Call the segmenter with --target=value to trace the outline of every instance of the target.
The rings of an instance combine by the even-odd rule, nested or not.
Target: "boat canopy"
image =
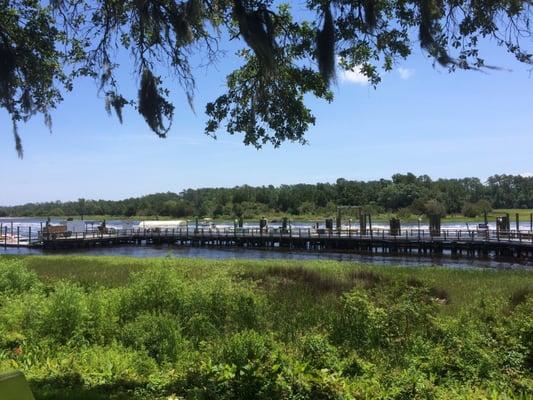
[[[179,220],[159,221],[141,221],[139,224],[139,229],[169,229],[182,228],[186,226],[187,222],[184,220]]]

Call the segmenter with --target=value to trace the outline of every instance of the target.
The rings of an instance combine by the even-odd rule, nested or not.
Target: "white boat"
[[[168,229],[168,230],[184,228],[187,226],[187,221],[183,220],[179,220],[159,221],[140,221],[138,228],[142,230],[157,231]]]

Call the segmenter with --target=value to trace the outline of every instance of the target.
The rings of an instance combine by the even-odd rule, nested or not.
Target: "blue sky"
[[[336,100],[331,104],[309,98],[308,103],[318,120],[308,133],[309,146],[287,143],[277,149],[266,147],[260,150],[243,146],[241,136],[232,136],[220,131],[218,141],[204,135],[204,104],[224,92],[225,74],[235,66],[236,59],[231,52],[214,69],[197,69],[196,115],[191,111],[180,88],[175,84],[173,98],[177,107],[173,127],[167,139],[158,139],[135,111],[125,111],[123,126],[104,111],[103,99],[96,97],[97,85],[91,80],[79,80],[75,89],[53,113],[54,129],[50,135],[39,116],[19,128],[25,148],[24,160],[17,159],[7,114],[0,112],[0,206],[30,202],[92,198],[117,199],[163,191],[180,191],[186,188],[266,184],[332,182],[340,177],[363,180],[387,178],[396,172],[426,174],[434,178],[476,176],[483,179],[495,173],[519,174],[533,172],[533,124],[532,93],[533,79],[527,67],[517,63],[501,49],[488,45],[484,53],[487,63],[505,68],[499,71],[450,73],[435,66],[418,50],[408,59],[399,63],[392,72],[384,75],[382,84],[375,90],[356,73],[339,76],[335,89]],[[121,90],[132,95],[136,94],[138,79],[129,73],[123,72]]]

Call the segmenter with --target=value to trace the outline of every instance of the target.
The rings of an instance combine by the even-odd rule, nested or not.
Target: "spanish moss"
[[[111,107],[114,110],[120,123],[123,123],[122,109],[128,102],[124,97],[114,92],[107,92],[105,100],[105,108],[108,114],[111,115]]]
[[[270,72],[274,70],[276,47],[274,36],[273,26],[270,13],[264,6],[255,11],[248,11],[244,6],[240,0],[235,0],[233,11],[239,26],[240,33],[246,42],[254,52],[261,65],[265,70]]]
[[[21,139],[18,133],[18,127],[17,122],[14,117],[12,120],[12,125],[13,133],[15,141],[15,148],[18,156],[21,160],[23,157],[23,148]]]
[[[319,30],[316,38],[317,48],[317,56],[320,74],[328,84],[335,78],[335,29],[332,14],[329,5],[324,7],[324,22],[322,30]]]
[[[150,128],[161,138],[165,138],[171,126],[174,108],[161,94],[162,90],[158,87],[159,79],[154,76],[150,70],[146,68],[143,72],[139,91],[138,108],[139,112],[145,119]],[[165,119],[168,119],[168,126],[165,127]]]
[[[440,65],[445,66],[456,65],[456,61],[449,56],[446,50],[436,37],[438,33],[438,14],[436,8],[437,6],[433,0],[420,0],[420,13],[419,36],[420,46],[429,53]]]
[[[372,31],[376,28],[377,22],[377,18],[375,6],[375,0],[365,0],[363,1],[363,5],[365,16],[365,21],[366,27],[368,31]]]

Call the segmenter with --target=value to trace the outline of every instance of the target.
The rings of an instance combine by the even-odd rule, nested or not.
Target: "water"
[[[154,257],[164,257],[222,259],[266,259],[289,260],[328,260],[347,261],[388,265],[419,266],[440,266],[456,268],[492,268],[533,269],[533,261],[518,262],[514,260],[489,258],[484,260],[471,258],[453,258],[449,256],[401,256],[381,254],[366,255],[343,252],[298,251],[283,249],[229,248],[213,247],[193,247],[173,245],[149,246],[124,245],[120,246],[54,251],[44,251],[40,249],[16,248],[4,248],[0,246],[0,254],[25,255],[80,255],[103,256],[124,256],[145,258]],[[10,230],[12,221],[15,232],[17,227],[22,231],[27,232],[28,227],[32,226],[32,236],[37,233],[43,220],[34,218],[0,218],[0,222]],[[466,223],[443,223],[442,229],[466,229]],[[107,220],[106,226],[121,229],[125,221],[117,220]],[[313,222],[300,222],[291,224],[293,228],[299,228],[306,229],[312,227]],[[217,222],[217,226],[234,227],[232,222]],[[87,221],[89,228],[93,225],[98,226],[101,221],[92,221]],[[529,223],[521,223],[521,229],[529,229]],[[401,224],[405,228],[418,226],[416,224]],[[374,224],[375,228],[386,227],[385,224]],[[247,223],[245,227],[258,227],[252,223]],[[59,223],[59,219],[52,220],[52,224]],[[270,226],[274,227],[280,225],[271,222]],[[421,228],[429,228],[422,224]]]

